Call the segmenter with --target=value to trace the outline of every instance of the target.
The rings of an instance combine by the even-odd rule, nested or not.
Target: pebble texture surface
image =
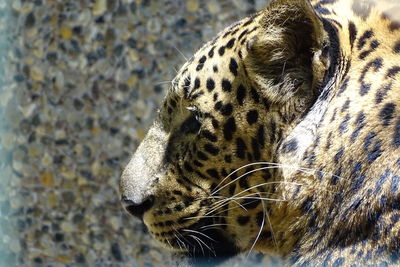
[[[145,134],[176,70],[205,42],[231,23],[264,7],[268,0],[97,0],[88,1],[64,0],[4,0],[0,5],[0,33],[8,37],[1,40],[0,99],[1,126],[0,145],[1,160],[0,199],[0,222],[2,229],[0,240],[0,259],[12,266],[74,266],[78,265],[117,266],[156,266],[168,264],[176,265],[178,259],[159,247],[146,233],[144,226],[124,212],[119,202],[118,180],[121,172]]]

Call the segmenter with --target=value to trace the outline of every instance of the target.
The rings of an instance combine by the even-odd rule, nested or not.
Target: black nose
[[[121,200],[125,208],[129,213],[138,218],[141,219],[143,218],[143,214],[147,211],[153,206],[154,202],[154,196],[151,195],[147,197],[141,202],[136,202],[124,195],[121,195]]]

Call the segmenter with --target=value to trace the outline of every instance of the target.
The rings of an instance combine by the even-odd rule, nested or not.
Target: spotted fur
[[[277,0],[263,10],[230,26],[199,50],[182,68],[174,79],[156,120],[123,173],[121,180],[122,199],[128,211],[144,219],[151,235],[167,247],[192,254],[218,255],[253,250],[281,255],[290,263],[301,265],[325,264],[331,266],[349,266],[354,263],[385,266],[399,264],[400,250],[400,26],[400,6],[393,0],[376,1],[324,0],[319,1],[293,0]]]

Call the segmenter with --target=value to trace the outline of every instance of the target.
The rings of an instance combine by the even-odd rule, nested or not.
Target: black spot
[[[393,114],[395,110],[396,106],[394,103],[386,103],[384,107],[381,110],[379,114],[379,117],[382,121],[383,126],[387,126],[391,124],[390,123],[394,116]]]
[[[197,153],[197,157],[201,160],[205,161],[209,159],[208,158],[203,152],[199,151]]]
[[[203,166],[205,165],[200,162],[196,160],[194,160],[193,163],[195,166],[200,167],[205,167]]]
[[[236,126],[235,119],[232,117],[230,117],[224,125],[223,128],[224,138],[228,141],[232,140],[233,134],[236,130]]]
[[[225,116],[230,116],[232,114],[233,110],[233,106],[229,103],[227,104],[222,106],[220,110],[221,114]]]
[[[355,25],[352,21],[350,21],[348,27],[349,31],[349,35],[351,47],[351,49],[353,49],[355,38],[356,40],[357,33],[357,29]]]
[[[230,70],[233,74],[235,77],[238,73],[238,65],[235,59],[233,58],[230,59],[229,68]]]
[[[388,78],[392,78],[400,72],[400,66],[395,66],[391,68],[387,71],[386,77],[387,76]]]
[[[394,175],[396,176],[393,176],[391,180],[391,184],[390,188],[391,192],[397,194],[398,189],[400,181],[400,177],[398,175]]]
[[[341,112],[343,112],[347,110],[348,110],[349,106],[350,106],[350,102],[351,102],[348,98],[342,107]]]
[[[253,22],[253,18],[249,18],[251,19],[247,19],[249,20],[245,22],[242,26],[244,27],[252,23]]]
[[[334,157],[334,161],[337,165],[339,161],[340,160],[344,153],[345,148],[342,146],[335,155]]]
[[[256,90],[252,87],[250,91],[252,97],[255,103],[259,103],[260,101],[260,97]]]
[[[258,111],[256,110],[250,110],[247,114],[246,116],[248,124],[252,125],[253,124],[257,122],[258,118],[259,114],[258,116]]]
[[[363,182],[364,182],[365,176],[361,175],[360,174],[362,168],[362,164],[361,162],[357,162],[354,166],[352,172],[351,171],[351,176],[354,180],[353,183],[352,190],[356,191],[360,189]]]
[[[393,52],[397,54],[398,53],[400,53],[400,40],[398,40],[395,44],[393,48]]]
[[[222,37],[222,38],[226,38],[230,33],[231,35],[231,30],[230,30],[226,32],[225,33]]]
[[[197,78],[195,80],[194,86],[194,90],[201,88],[200,87],[200,80],[201,79]]]
[[[314,5],[315,10],[319,13],[323,15],[327,15],[331,14],[331,11],[328,9],[318,4],[316,5]]]
[[[376,98],[375,100],[376,104],[380,104],[383,101],[384,97],[388,94],[386,93],[392,89],[392,82],[389,83],[384,85],[379,89],[377,90],[376,94]]]
[[[357,124],[355,125],[359,125],[363,124],[366,118],[366,114],[365,116],[364,112],[360,112],[357,117],[355,123]]]
[[[235,38],[231,38],[233,39],[230,39],[226,45],[226,47],[230,49],[231,48],[232,48],[234,44],[236,39]]]
[[[312,197],[308,197],[303,203],[302,206],[301,210],[302,208],[303,213],[308,213],[312,210],[313,202],[314,201]]]
[[[222,87],[223,91],[227,92],[231,92],[232,86],[229,80],[225,79],[223,79],[222,82]]]
[[[198,64],[196,68],[196,71],[198,71],[202,69],[206,60],[206,56],[203,55],[200,59],[199,58]]]
[[[213,67],[213,72],[216,73],[218,72],[218,68],[215,64]]]
[[[213,96],[213,100],[214,102],[218,100],[218,93],[215,93]]]
[[[245,159],[245,153],[247,149],[247,147],[245,143],[242,138],[237,138],[236,141],[236,150],[237,156],[241,159]]]
[[[231,163],[232,162],[232,158],[231,155],[225,155],[224,157],[224,161],[228,163]]]
[[[216,104],[215,102],[214,109],[219,111],[220,110],[221,110],[223,106],[222,101],[218,101]]]
[[[348,113],[345,118],[341,123],[339,126],[339,131],[342,135],[346,130],[347,132],[347,127],[350,119],[350,115]]]
[[[184,165],[184,169],[189,172],[193,172],[193,169],[191,165],[187,162],[185,162]]]
[[[282,149],[281,149],[283,153],[290,153],[296,151],[298,147],[298,144],[296,139],[292,139],[287,142],[283,144]]]
[[[219,123],[216,119],[212,119],[212,126],[216,129],[220,128],[219,127]]]
[[[174,190],[171,192],[175,195],[182,195],[184,194],[180,191],[178,190]]]
[[[205,171],[207,172],[207,174],[212,178],[219,179],[220,177],[220,176],[217,170],[215,169],[209,169]]]
[[[260,225],[260,227],[264,225],[265,223],[265,216],[264,212],[261,212],[257,213],[256,220],[259,227]]]
[[[382,145],[380,141],[377,141],[374,146],[370,153],[368,155],[368,159],[369,163],[371,163],[377,159],[377,158],[381,156],[383,151],[381,149]]]
[[[178,206],[177,204],[174,208],[175,211],[179,212],[183,210],[185,208],[183,206],[178,204]]]
[[[219,149],[218,148],[211,144],[205,144],[204,147],[205,151],[215,156],[218,155],[219,151]]]
[[[367,30],[360,38],[358,41],[357,47],[359,51],[360,50],[365,46],[367,40],[373,36],[373,31],[371,30]]]
[[[340,96],[347,88],[349,80],[348,76],[344,81],[340,88],[338,92],[338,96]]]
[[[206,82],[206,87],[210,93],[215,87],[215,83],[213,79],[212,78],[208,78]]]
[[[224,55],[225,51],[225,46],[221,46],[218,51],[219,55],[222,56]]]
[[[242,226],[246,225],[249,221],[250,219],[250,217],[248,216],[239,216],[237,219],[238,224]]]
[[[374,138],[375,138],[377,134],[374,132],[369,132],[365,138],[364,141],[364,150],[367,151],[368,151],[369,147],[372,143]]]
[[[214,52],[215,46],[214,46],[209,50],[208,55],[211,59],[212,58],[214,54]]]
[[[373,40],[370,45],[371,50],[376,50],[380,45],[380,44],[378,40]]]
[[[390,171],[391,170],[387,169],[385,171],[380,177],[377,181],[375,185],[375,192],[379,192],[382,186],[388,178],[390,175]]]
[[[400,118],[399,118],[396,123],[394,131],[393,140],[393,144],[396,148],[400,147]]]
[[[239,41],[248,33],[248,29],[245,30],[239,35],[238,40]]]
[[[246,97],[246,91],[245,87],[241,84],[240,84],[237,90],[237,94],[236,97],[239,104],[239,105],[243,105],[245,97]]]
[[[369,91],[371,87],[371,84],[368,84],[362,81],[361,84],[360,91],[360,95],[362,96],[366,95]]]
[[[336,185],[338,181],[340,178],[342,171],[342,169],[343,168],[339,167],[332,176],[331,179],[331,183],[332,185]]]
[[[203,130],[201,133],[203,137],[204,137],[212,142],[217,142],[218,139],[217,136],[208,130]]]

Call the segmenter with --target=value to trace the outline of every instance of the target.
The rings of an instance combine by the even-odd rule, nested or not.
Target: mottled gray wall
[[[0,77],[0,112],[2,116],[0,151],[2,155],[0,189],[0,215],[3,234],[0,240],[0,259],[17,265],[48,264],[59,266],[69,263],[134,265],[147,263],[160,264],[170,260],[170,255],[156,246],[154,241],[144,234],[144,226],[124,213],[119,202],[118,182],[121,171],[147,130],[175,72],[185,62],[184,57],[190,57],[202,44],[231,23],[263,7],[269,0],[170,0],[57,0],[2,0],[0,6],[2,42]]]

